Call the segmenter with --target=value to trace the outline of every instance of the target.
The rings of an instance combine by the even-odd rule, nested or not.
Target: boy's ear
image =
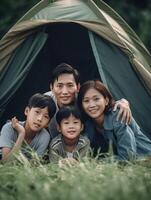
[[[84,128],[84,124],[81,124],[81,132],[82,132]]]
[[[57,124],[57,127],[56,127],[59,133],[60,132],[61,132],[60,126]]]
[[[27,106],[24,111],[25,116],[27,116],[28,112],[29,112],[30,108]]]

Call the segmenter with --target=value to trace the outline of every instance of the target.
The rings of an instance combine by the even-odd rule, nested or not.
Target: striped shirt
[[[53,139],[50,145],[49,152],[49,158],[50,162],[56,162],[56,164],[59,160],[59,159],[72,157],[73,158],[77,160],[78,160],[83,157],[87,155],[90,149],[90,144],[89,140],[86,136],[80,135],[80,136],[74,150],[71,152],[69,152],[65,151],[65,146],[63,137],[60,133],[58,136]]]

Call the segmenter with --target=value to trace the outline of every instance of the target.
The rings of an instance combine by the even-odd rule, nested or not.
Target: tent
[[[151,127],[150,122],[151,106],[149,106],[151,101],[151,56],[143,44],[131,28],[127,24],[117,13],[101,0],[42,0],[30,10],[13,26],[0,42],[0,124],[2,125],[8,119],[15,115],[21,120],[23,117],[23,111],[29,97],[36,92],[45,92],[49,90],[50,77],[52,69],[58,64],[62,62],[66,62],[76,67],[79,71],[81,75],[81,82],[91,79],[98,78],[110,89],[115,99],[126,98],[129,102],[135,118],[145,133],[151,136]]]

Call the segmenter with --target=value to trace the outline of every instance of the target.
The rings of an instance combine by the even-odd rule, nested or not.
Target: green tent
[[[58,64],[62,62],[66,62],[74,66],[80,71],[81,77],[81,82],[91,79],[98,78],[110,89],[115,99],[126,98],[130,103],[134,116],[144,131],[151,136],[151,126],[149,122],[151,111],[151,56],[138,37],[120,16],[102,1],[98,0],[43,0],[36,5],[18,21],[0,41],[0,119],[1,125],[8,119],[15,115],[20,119],[23,119],[23,111],[28,99],[33,93],[40,92],[45,92],[49,90],[50,75],[53,68]]]

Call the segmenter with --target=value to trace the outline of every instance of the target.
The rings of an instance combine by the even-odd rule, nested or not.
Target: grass
[[[39,199],[42,200],[60,200],[58,199],[65,200],[98,200],[115,200],[129,200],[131,199],[136,200],[141,199],[145,200],[149,200],[151,196],[151,162],[128,163],[125,165],[116,163],[112,163],[98,162],[94,160],[89,161],[87,160],[73,166],[69,165],[60,166],[53,164],[47,164],[43,165],[37,160],[30,162],[21,156],[18,160],[17,164],[8,164],[0,165],[0,200],[6,199],[13,200],[18,200],[22,199],[35,200]]]

